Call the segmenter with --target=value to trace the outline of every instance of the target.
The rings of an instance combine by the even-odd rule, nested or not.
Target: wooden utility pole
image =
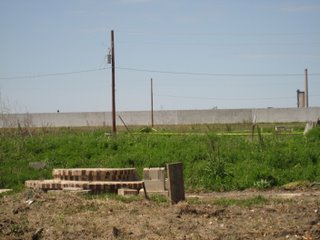
[[[153,80],[151,77],[151,125],[153,129],[154,126],[154,116],[153,101]]]
[[[111,30],[111,56],[112,74],[112,134],[115,135],[116,135],[116,112],[115,95],[115,56],[114,39],[114,32],[115,31]]]
[[[307,108],[309,107],[308,98],[309,98],[308,95],[308,69],[305,69],[305,107]]]

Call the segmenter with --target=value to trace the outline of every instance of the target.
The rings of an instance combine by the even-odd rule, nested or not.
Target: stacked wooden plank
[[[133,168],[76,168],[72,169],[54,169],[52,174],[53,174],[54,179],[48,180],[29,180],[25,182],[25,186],[30,188],[48,190],[78,189],[88,190],[93,193],[111,192],[116,193],[120,189],[124,188],[129,189],[133,189],[138,191],[143,188],[144,182],[138,180],[135,169]]]

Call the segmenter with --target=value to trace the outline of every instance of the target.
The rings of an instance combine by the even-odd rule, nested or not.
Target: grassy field
[[[143,167],[159,167],[171,162],[183,162],[186,188],[190,190],[239,190],[254,187],[260,189],[264,189],[297,181],[320,181],[320,128],[315,128],[306,136],[302,135],[303,124],[286,124],[288,131],[275,133],[273,124],[260,124],[253,137],[251,132],[252,128],[251,124],[222,125],[166,126],[158,127],[156,132],[152,132],[146,127],[142,133],[138,128],[131,128],[129,133],[121,130],[115,138],[108,134],[110,129],[102,128],[43,128],[33,129],[29,128],[7,129],[0,130],[0,188],[12,188],[19,191],[23,186],[24,181],[30,179],[42,179],[51,178],[51,172],[53,168],[99,167],[136,167],[141,176]],[[45,169],[35,170],[29,167],[29,162],[45,162],[47,166]]]

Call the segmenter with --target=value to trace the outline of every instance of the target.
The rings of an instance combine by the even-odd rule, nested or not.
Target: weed
[[[231,177],[232,176],[227,169],[225,160],[221,157],[219,146],[218,138],[215,136],[209,136],[208,141],[208,146],[209,150],[208,155],[208,161],[204,170],[205,183],[207,188],[214,190],[222,190],[226,188],[226,181],[227,177]]]
[[[320,142],[320,127],[316,127],[310,130],[306,133],[306,137],[308,141],[313,143],[316,142]]]
[[[261,130],[261,129],[258,125],[257,128],[258,136],[260,147],[263,148],[265,147],[265,145],[263,137]]]
[[[99,209],[98,206],[92,205],[93,204],[89,205],[88,205],[83,208],[83,209],[87,211],[91,211],[95,212]]]
[[[24,231],[25,227],[19,224],[11,224],[10,227],[11,232],[12,232],[19,235],[20,234],[24,233]]]
[[[101,198],[99,199],[104,199],[106,198],[117,201],[124,203],[129,203],[141,200],[142,198],[142,196],[136,195],[128,196],[124,196],[118,195],[114,193],[108,193],[104,194],[92,195],[87,195],[87,198],[92,199]]]
[[[149,133],[154,131],[153,128],[149,127],[145,127],[141,129],[140,132],[145,133]]]
[[[190,204],[196,205],[199,204],[205,204],[205,203],[209,204],[209,202],[202,199],[203,198],[195,197],[191,197],[193,198],[188,197],[186,201]]]
[[[253,183],[254,187],[261,190],[266,189],[268,189],[277,185],[277,181],[276,178],[269,174],[267,174],[259,173],[256,178],[257,180]]]
[[[261,179],[255,182],[254,183],[254,187],[261,190],[263,189],[267,189],[271,188],[272,185],[271,184],[268,180],[264,179]]]
[[[225,125],[226,129],[227,132],[231,132],[232,130],[232,128],[230,124],[227,124]]]
[[[152,201],[158,204],[167,203],[168,203],[168,198],[165,196],[161,194],[151,194],[149,197],[151,201]]]
[[[269,203],[269,200],[266,198],[260,195],[259,196],[251,198],[241,199],[234,199],[222,198],[214,201],[214,204],[219,205],[225,207],[231,206],[250,207],[258,205],[264,205]]]

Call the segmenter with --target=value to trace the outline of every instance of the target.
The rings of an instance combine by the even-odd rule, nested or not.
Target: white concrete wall
[[[154,120],[156,125],[199,124],[224,123],[235,123],[252,122],[255,117],[256,122],[299,122],[316,121],[320,116],[320,107],[313,107],[311,108],[285,108],[279,109],[275,108],[265,109],[226,109],[198,110],[154,111]],[[46,113],[24,114],[0,114],[0,127],[17,127],[19,123],[22,126],[44,127],[79,126],[110,126],[112,123],[110,112],[83,112],[81,113]],[[116,116],[120,115],[127,125],[151,125],[151,115],[149,111],[135,111],[131,112],[118,112]],[[118,116],[117,119],[117,125],[123,125]]]
[[[256,116],[257,120],[257,122],[297,122],[316,121],[320,116],[320,108],[316,107],[312,108],[293,108],[279,109],[275,108],[267,109],[253,109],[252,112],[253,116]],[[291,121],[289,120],[292,119]]]

